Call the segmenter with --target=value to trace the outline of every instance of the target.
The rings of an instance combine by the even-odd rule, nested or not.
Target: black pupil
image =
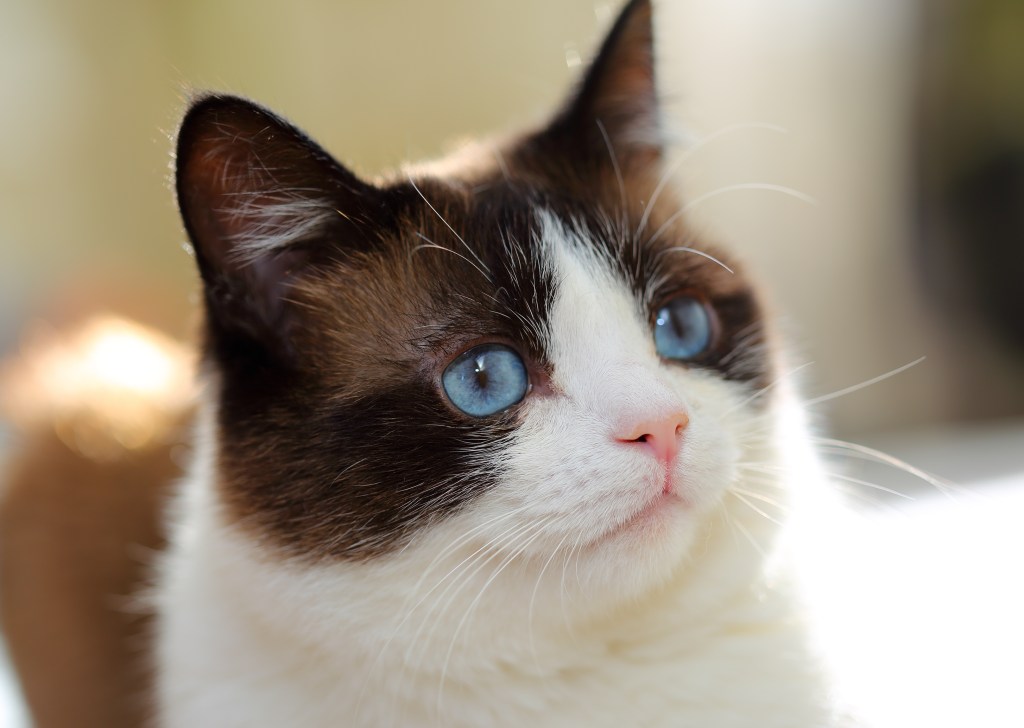
[[[687,311],[681,311],[681,307],[677,306],[671,308],[669,314],[669,323],[675,335],[680,339],[684,339],[688,336],[688,331],[686,315],[689,307],[687,307]]]
[[[481,389],[485,389],[488,384],[489,376],[484,361],[484,357],[480,356],[475,361],[474,374],[475,372],[477,386]]]

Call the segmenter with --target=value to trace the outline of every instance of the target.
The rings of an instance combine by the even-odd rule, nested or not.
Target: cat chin
[[[549,620],[556,630],[603,616],[665,587],[683,568],[717,507],[712,503],[698,508],[680,496],[659,494],[646,506],[611,526],[595,525],[575,533],[556,532],[545,534],[529,544],[528,548],[512,547],[494,554],[480,572],[496,577],[484,586],[488,579],[481,579],[482,597],[504,605],[513,614],[530,614],[532,629]],[[457,518],[415,540],[393,559],[404,573],[416,575],[417,584],[412,591],[424,591],[432,580],[443,581],[446,575],[463,570],[466,565],[485,563],[477,556],[482,544],[468,541],[459,550],[450,548],[462,534],[472,531],[475,524],[486,522],[486,517]],[[432,576],[421,582],[421,575],[428,571]]]
[[[701,528],[692,508],[678,498],[665,497],[619,526],[599,536],[582,549],[578,559],[587,575],[583,586],[591,601],[598,599],[604,602],[604,607],[613,607],[624,601],[642,600],[646,594],[659,589],[671,581],[687,562]]]
[[[688,530],[686,520],[692,520],[693,505],[676,493],[660,493],[645,506],[622,522],[615,525],[595,538],[585,547],[587,550],[609,548],[630,551],[637,548],[661,550],[667,542],[675,542],[674,531]]]

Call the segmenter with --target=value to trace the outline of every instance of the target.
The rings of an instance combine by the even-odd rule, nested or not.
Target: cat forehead
[[[624,324],[623,311],[629,311],[633,327],[646,337],[650,332],[644,322],[671,296],[687,292],[720,306],[732,332],[758,318],[753,293],[741,274],[695,240],[673,216],[679,210],[665,201],[625,208],[621,200],[584,202],[574,196],[548,193],[543,186],[528,188],[500,178],[487,181],[412,179],[394,189],[398,212],[392,228],[377,232],[379,239],[364,255],[350,256],[326,274],[311,278],[296,295],[319,324],[308,327],[307,349],[319,372],[334,372],[341,392],[369,391],[395,377],[431,369],[481,339],[500,339],[516,345],[540,367],[551,367],[552,311],[556,298],[564,294],[591,301],[571,309],[588,318],[615,317]]]

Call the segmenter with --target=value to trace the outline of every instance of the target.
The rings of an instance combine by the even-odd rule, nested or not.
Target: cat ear
[[[655,79],[651,0],[631,0],[622,11],[609,32],[575,94],[550,127],[548,133],[558,138],[557,142],[590,159],[609,160],[609,144],[614,151],[619,163],[649,164],[660,160],[663,145],[659,103]]]
[[[215,333],[245,337],[268,348],[281,348],[294,312],[287,302],[289,289],[311,266],[371,237],[370,219],[379,200],[379,191],[355,177],[297,129],[268,110],[238,97],[210,95],[199,100],[188,110],[179,131],[176,153],[176,188],[179,206],[204,284],[209,324]]]

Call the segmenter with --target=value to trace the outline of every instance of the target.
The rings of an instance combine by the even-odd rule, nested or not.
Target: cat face
[[[421,551],[426,559],[459,539],[538,566],[570,551],[594,579],[648,584],[677,568],[734,483],[743,450],[763,427],[764,399],[749,400],[771,377],[759,304],[737,265],[688,231],[662,175],[648,3],[633,2],[620,18],[573,99],[550,125],[521,139],[369,184],[357,178],[285,121],[242,99],[210,95],[193,104],[178,139],[177,190],[204,284],[206,311],[205,366],[216,383],[217,492],[228,518],[255,538],[299,559],[323,563],[367,563]]]

